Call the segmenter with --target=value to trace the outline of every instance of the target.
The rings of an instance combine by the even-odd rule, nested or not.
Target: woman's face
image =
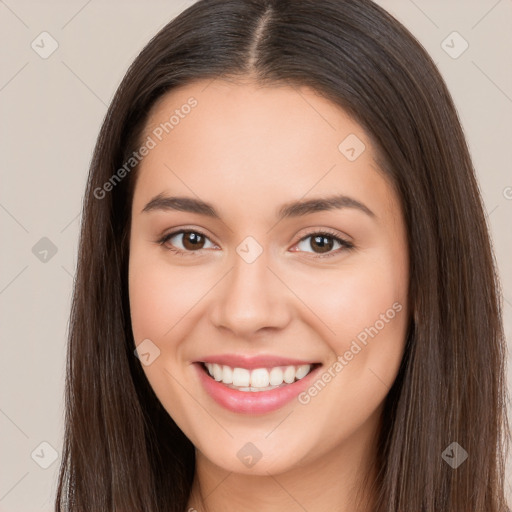
[[[151,110],[142,141],[145,146],[134,192],[130,238],[129,287],[133,333],[146,376],[165,409],[208,462],[233,472],[257,474],[276,473],[346,452],[365,454],[376,437],[383,401],[396,376],[403,353],[407,323],[408,260],[406,234],[397,196],[376,165],[374,148],[364,130],[339,107],[306,88],[277,87],[263,88],[250,84],[217,80],[203,81],[171,91]],[[209,376],[205,361],[214,375]]]

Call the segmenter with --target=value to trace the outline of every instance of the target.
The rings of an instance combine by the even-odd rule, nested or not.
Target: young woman
[[[447,88],[425,50],[404,27],[370,0],[203,0],[195,3],[160,31],[135,60],[114,97],[97,141],[86,191],[69,341],[65,440],[56,511],[217,511],[505,512],[504,463],[508,431],[505,406],[504,341],[497,279],[481,199],[463,133]]]

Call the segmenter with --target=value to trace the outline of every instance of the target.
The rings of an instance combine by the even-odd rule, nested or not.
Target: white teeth
[[[269,373],[266,369],[263,368],[259,369],[254,369],[251,373],[250,381],[252,387],[262,388],[268,386],[270,381]]]
[[[290,384],[305,377],[311,370],[311,365],[307,364],[298,366],[275,367],[270,369],[261,368],[250,370],[243,368],[234,368],[224,365],[204,363],[210,375],[218,382],[222,382],[232,388],[242,391],[263,391],[273,389],[282,385],[283,383]]]
[[[288,383],[293,383],[295,378],[296,371],[294,366],[287,366],[283,373],[283,378],[284,382]]]
[[[296,378],[299,380],[306,376],[309,373],[310,369],[310,365],[302,365],[298,367],[296,373]]]
[[[281,385],[283,382],[283,373],[281,369],[282,368],[276,367],[278,368],[272,368],[269,375],[269,382],[271,386]]]
[[[227,384],[229,384],[233,382],[233,369],[230,367],[224,365],[223,368],[223,374],[222,381]]]
[[[249,386],[250,382],[250,374],[249,370],[242,368],[234,368],[233,371],[233,385],[236,386],[242,387],[243,386]]]
[[[223,372],[222,367],[217,364],[214,364],[213,367],[213,376],[216,381],[221,381],[223,376]]]

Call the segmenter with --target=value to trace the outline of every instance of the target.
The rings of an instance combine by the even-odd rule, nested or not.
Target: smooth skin
[[[198,104],[146,154],[139,168],[133,199],[130,237],[129,286],[132,327],[136,345],[149,338],[161,353],[144,371],[161,403],[197,449],[196,475],[188,507],[202,512],[200,493],[210,512],[259,511],[338,511],[371,510],[372,497],[361,479],[367,471],[371,482],[377,469],[374,460],[383,402],[397,374],[403,354],[408,320],[407,299],[409,265],[405,227],[398,197],[376,163],[377,156],[368,135],[346,112],[311,89],[286,86],[260,87],[250,81],[217,80],[197,82],[171,91],[160,99],[149,114],[143,140],[193,96]],[[374,324],[395,304],[401,308],[307,405],[295,399],[276,411],[258,415],[234,413],[221,407],[203,390],[193,363],[213,354],[270,354],[322,363],[326,370],[351,347],[359,334]],[[293,201],[328,197],[341,193],[365,205],[373,214],[348,206],[277,220],[280,208]],[[200,199],[211,204],[221,218],[170,209],[142,210],[159,194]],[[365,149],[353,162],[337,147],[352,133],[365,144]],[[248,264],[236,250],[249,235],[263,250],[256,260]],[[261,459],[251,468],[243,464],[236,453],[250,441],[261,453]],[[315,243],[315,234],[327,230],[354,245],[350,250],[329,237],[323,247]],[[179,233],[159,244],[166,235],[184,228],[203,234],[203,239]],[[369,503],[356,509],[355,500],[358,489]],[[186,252],[184,256],[173,252],[172,248]]]

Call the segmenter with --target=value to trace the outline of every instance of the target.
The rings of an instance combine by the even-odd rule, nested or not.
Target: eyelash
[[[317,236],[324,236],[332,239],[340,244],[344,249],[349,251],[355,248],[354,244],[342,238],[335,233],[327,229],[319,231],[313,231],[307,234],[297,241],[295,245],[296,245],[310,237]],[[181,229],[164,235],[157,243],[162,246],[165,246],[166,242],[178,234],[190,233],[199,234],[209,240],[209,237],[199,230],[185,229]],[[202,251],[201,250],[193,251],[185,251],[172,247],[164,247],[179,256],[195,256],[194,253]],[[333,251],[323,254],[317,254],[312,258],[324,258],[333,256],[339,253],[339,249],[338,251]]]

